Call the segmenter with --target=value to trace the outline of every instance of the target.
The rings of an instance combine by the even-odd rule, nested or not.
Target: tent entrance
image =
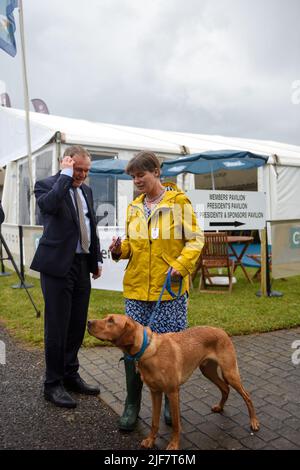
[[[216,190],[228,190],[251,191],[258,191],[257,174],[257,168],[252,168],[245,170],[221,170],[214,172],[213,177],[214,177],[215,187]],[[204,174],[195,174],[195,189],[212,189],[212,179],[211,174],[208,173]]]
[[[104,174],[100,176],[91,172],[90,172],[86,183],[91,187],[93,193],[94,205],[94,209],[96,216],[96,222],[102,226],[115,226],[117,217],[117,181],[115,177]],[[91,153],[92,163],[102,160],[110,160],[116,156],[111,154],[105,155],[99,155]]]

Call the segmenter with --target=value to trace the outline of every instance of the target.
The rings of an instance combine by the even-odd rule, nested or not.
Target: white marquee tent
[[[178,156],[212,150],[245,150],[269,156],[267,165],[254,170],[256,189],[267,192],[267,216],[269,220],[300,219],[300,206],[298,202],[298,189],[300,185],[300,147],[277,142],[210,135],[195,134],[139,128],[87,121],[31,112],[30,116],[33,160],[33,181],[55,173],[59,167],[59,158],[68,144],[80,144],[88,148],[94,159],[111,158],[130,159],[137,150],[146,149],[153,150],[162,158],[174,158]],[[2,198],[8,224],[29,223],[24,213],[26,197],[26,176],[28,178],[28,168],[25,123],[25,111],[0,107],[0,167],[7,167]],[[119,202],[120,196],[132,197],[133,190],[131,181],[117,181],[117,186],[115,203]],[[184,180],[185,189],[195,189],[195,175],[188,175]],[[232,178],[239,181],[239,189],[248,170],[244,172],[231,171]],[[120,218],[115,222],[121,226],[124,222],[121,213],[125,212],[120,205],[119,210]]]

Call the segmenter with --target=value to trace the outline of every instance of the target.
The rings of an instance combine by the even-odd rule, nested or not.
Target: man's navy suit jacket
[[[31,269],[56,277],[65,277],[69,271],[73,262],[80,233],[79,223],[77,213],[69,191],[72,185],[73,180],[70,176],[58,174],[36,182],[34,191],[41,214],[44,231],[31,264]],[[90,220],[91,234],[91,239],[89,261],[90,273],[97,273],[98,267],[98,261],[102,261],[102,256],[100,250],[100,246],[96,231],[96,222],[93,207],[93,200],[91,188],[84,184],[80,185],[88,207],[88,216]]]
[[[1,201],[0,202],[0,224],[3,222],[5,217],[4,212],[2,208]]]

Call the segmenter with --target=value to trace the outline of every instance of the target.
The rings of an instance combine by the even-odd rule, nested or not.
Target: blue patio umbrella
[[[214,187],[213,173],[219,170],[236,170],[247,169],[261,166],[267,164],[268,156],[255,154],[247,151],[231,150],[222,150],[218,151],[209,151],[190,155],[171,160],[164,161],[162,165],[162,177],[175,176],[181,173],[187,173],[200,174],[211,173],[212,177],[213,187]],[[91,174],[96,176],[110,176],[124,180],[131,180],[131,177],[124,172],[128,162],[127,160],[113,159],[105,159],[93,161],[90,171]]]
[[[90,170],[90,174],[100,176],[109,176],[125,180],[131,180],[131,177],[125,173],[125,169],[129,161],[124,160],[114,159],[105,159],[93,161]]]
[[[131,176],[126,174],[125,169],[128,164],[129,160],[111,159],[105,159],[99,160],[92,161],[92,164],[89,173],[94,176],[107,177],[107,176],[114,177],[118,179],[127,180],[132,180]],[[162,176],[165,176],[163,168],[162,170]],[[166,170],[166,176],[169,176],[169,174]]]
[[[212,177],[212,184],[214,189],[213,173],[219,170],[235,170],[248,169],[265,165],[268,159],[268,156],[255,154],[247,151],[233,150],[220,150],[218,151],[208,151],[190,155],[173,160],[164,161],[162,166],[163,176],[175,176],[181,173],[185,173],[202,174],[211,173]]]

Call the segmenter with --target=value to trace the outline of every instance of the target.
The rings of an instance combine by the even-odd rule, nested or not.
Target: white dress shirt
[[[91,231],[90,220],[88,216],[88,208],[83,192],[80,187],[78,188],[70,188],[69,191],[77,214],[77,206],[74,197],[74,191],[72,190],[78,191],[82,204],[84,214],[84,218],[87,230],[88,237],[89,243],[90,245],[91,239]],[[61,174],[68,176],[72,178],[73,176],[73,169],[69,168],[68,168],[61,170]],[[76,250],[76,254],[84,253],[84,252],[81,246],[80,239],[79,237],[77,245]],[[102,268],[102,263],[98,261],[98,266]]]

